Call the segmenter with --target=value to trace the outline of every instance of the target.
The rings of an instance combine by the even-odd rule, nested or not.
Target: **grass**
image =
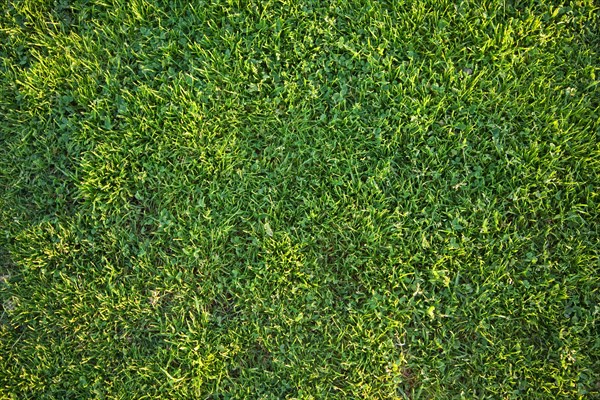
[[[105,398],[305,399],[600,398],[600,9],[595,1],[304,1],[216,2],[89,0],[7,0],[0,10],[0,399]]]

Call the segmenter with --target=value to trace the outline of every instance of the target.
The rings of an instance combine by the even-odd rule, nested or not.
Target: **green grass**
[[[5,0],[0,7],[0,399],[135,399],[154,398],[251,399],[543,399],[600,398],[600,10],[596,1],[288,1],[247,1],[116,0]]]

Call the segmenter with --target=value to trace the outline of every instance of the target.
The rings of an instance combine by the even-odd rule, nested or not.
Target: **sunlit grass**
[[[554,2],[516,1],[399,1],[277,2],[79,1],[7,1],[0,14],[0,398],[117,398],[306,399],[593,398],[600,395],[600,212],[599,10],[593,1]]]

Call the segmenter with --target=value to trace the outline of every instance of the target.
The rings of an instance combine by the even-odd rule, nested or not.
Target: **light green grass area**
[[[504,0],[354,1],[4,0],[0,6],[0,399],[591,399],[600,397],[600,11],[595,0],[565,2]]]

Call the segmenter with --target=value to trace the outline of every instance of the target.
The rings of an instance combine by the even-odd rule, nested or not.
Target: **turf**
[[[453,399],[598,398],[600,394],[600,12],[596,1],[290,1],[4,0],[0,12],[0,399],[183,399]]]

